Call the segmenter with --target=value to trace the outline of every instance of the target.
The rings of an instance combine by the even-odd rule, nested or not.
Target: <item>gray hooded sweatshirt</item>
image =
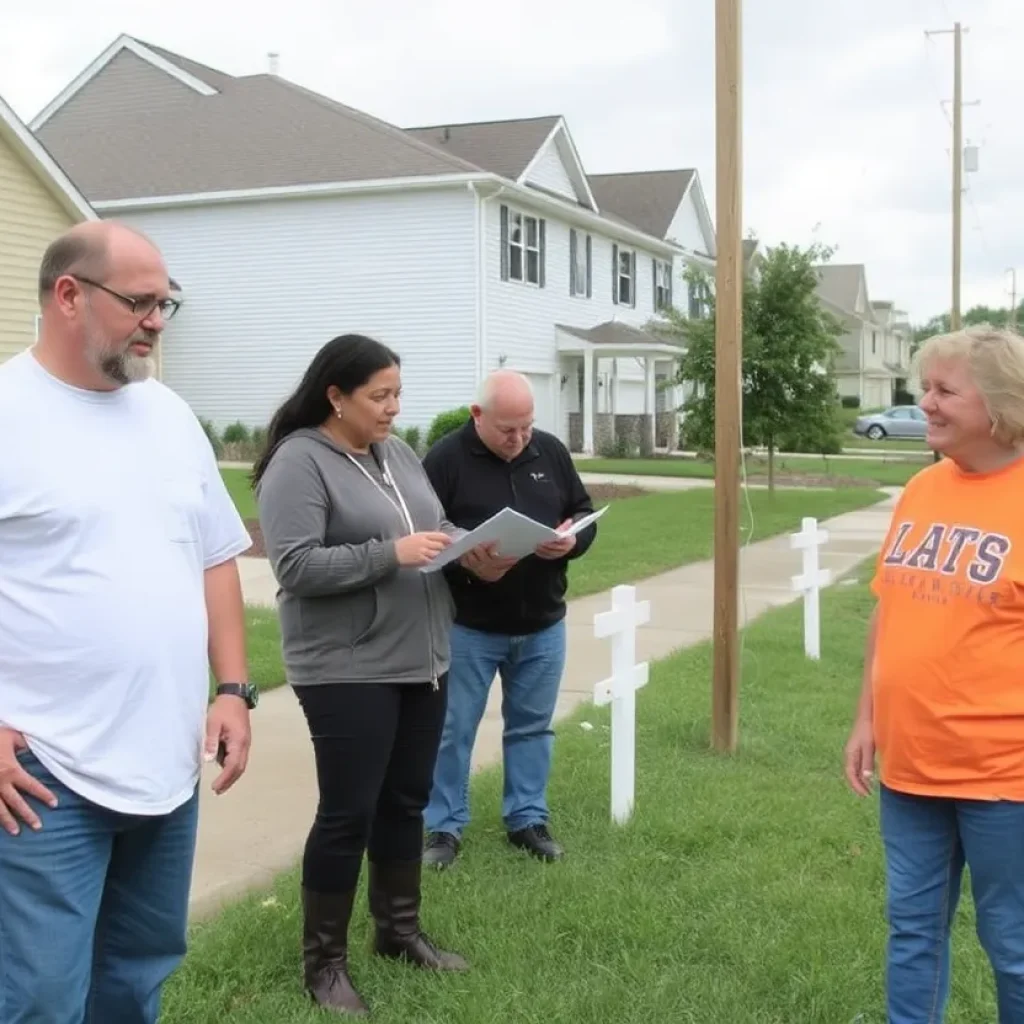
[[[449,633],[455,609],[443,572],[422,573],[419,569],[399,567],[395,540],[414,532],[441,531],[458,538],[463,532],[449,523],[415,452],[396,436],[372,446],[370,455],[345,451],[317,429],[301,429],[288,436],[276,449],[257,487],[260,523],[270,563],[277,581],[283,656],[288,682],[293,686],[338,683],[435,683],[449,667]]]

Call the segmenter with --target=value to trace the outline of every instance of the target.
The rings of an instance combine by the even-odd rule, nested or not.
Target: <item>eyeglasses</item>
[[[98,282],[86,277],[72,274],[75,280],[103,291],[123,303],[133,314],[145,319],[158,309],[164,322],[171,320],[180,308],[180,302],[172,298],[158,299],[153,296],[145,296],[133,297],[122,294]]]

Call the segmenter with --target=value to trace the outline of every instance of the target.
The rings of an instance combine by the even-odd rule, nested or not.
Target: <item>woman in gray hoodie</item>
[[[306,715],[314,748],[320,801],[303,857],[304,985],[317,1003],[344,1013],[366,1015],[367,1009],[347,974],[347,933],[363,855],[368,851],[370,911],[375,923],[375,952],[433,969],[462,970],[468,966],[460,956],[439,949],[420,931],[419,918],[423,817],[445,716],[452,602],[443,573],[419,571],[462,533],[448,522],[415,453],[391,432],[399,408],[400,360],[388,347],[361,335],[343,335],[328,342],[317,354],[297,388],[271,419],[266,448],[253,473],[267,554],[279,585],[278,602],[286,674]]]

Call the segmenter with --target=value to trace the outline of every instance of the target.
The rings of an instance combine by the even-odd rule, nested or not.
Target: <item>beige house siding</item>
[[[35,336],[35,317],[38,311],[37,280],[39,262],[47,245],[76,222],[4,139],[0,136],[0,363],[31,345]]]

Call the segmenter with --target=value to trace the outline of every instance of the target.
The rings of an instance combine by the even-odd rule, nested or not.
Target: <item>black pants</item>
[[[332,893],[348,891],[356,887],[364,851],[374,863],[417,860],[422,854],[423,812],[429,799],[435,762],[446,714],[447,679],[443,676],[436,691],[430,684],[334,684],[295,687],[313,741],[319,789],[318,811],[306,844],[303,862],[303,886],[314,891]]]

